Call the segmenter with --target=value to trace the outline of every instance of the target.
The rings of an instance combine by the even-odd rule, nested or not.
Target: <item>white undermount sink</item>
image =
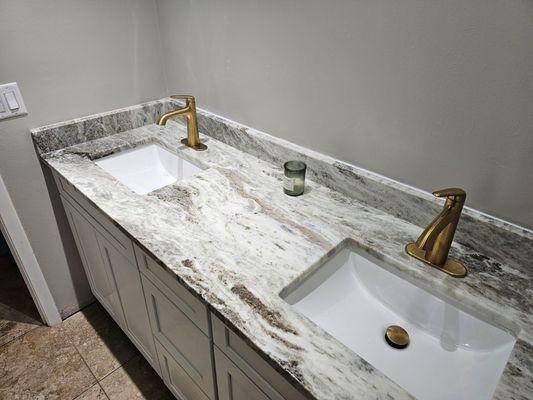
[[[143,195],[165,186],[199,173],[202,169],[157,145],[153,144],[149,144],[141,147],[111,155],[98,160],[95,163],[118,180],[138,194]]]
[[[515,343],[515,338],[506,332],[464,312],[435,296],[386,270],[383,263],[368,256],[363,257],[356,248],[343,249],[318,268],[296,287],[287,288],[281,295],[287,302],[414,396],[420,400],[487,400],[491,398]],[[410,338],[408,347],[400,350],[392,347],[386,342],[384,335],[389,325],[399,325],[406,330]]]

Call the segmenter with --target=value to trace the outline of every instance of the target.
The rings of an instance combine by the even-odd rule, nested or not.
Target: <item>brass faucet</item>
[[[449,188],[433,192],[434,197],[447,197],[443,210],[430,224],[422,233],[415,243],[409,243],[405,249],[408,254],[454,277],[463,277],[467,275],[467,269],[462,264],[455,260],[447,258],[453,240],[456,229],[466,197],[465,191],[459,188]]]
[[[157,122],[157,126],[165,126],[168,119],[177,116],[185,116],[187,119],[187,138],[181,140],[181,143],[198,151],[202,151],[207,149],[206,145],[200,142],[198,131],[196,111],[195,98],[191,95],[174,95],[170,98],[178,100],[185,100],[185,107],[174,111],[169,112],[161,116]]]

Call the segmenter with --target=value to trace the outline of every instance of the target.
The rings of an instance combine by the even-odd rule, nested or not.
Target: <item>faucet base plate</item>
[[[466,276],[468,271],[467,271],[466,267],[459,262],[455,260],[448,258],[444,265],[437,265],[430,262],[425,258],[426,252],[417,247],[415,243],[409,243],[405,248],[406,253],[413,257],[425,263],[446,273],[451,276],[458,278],[462,278]]]
[[[189,145],[188,139],[186,138],[185,138],[181,140],[181,143],[197,151],[202,151],[207,150],[208,147],[205,144],[201,143],[196,144],[198,145],[193,146]]]

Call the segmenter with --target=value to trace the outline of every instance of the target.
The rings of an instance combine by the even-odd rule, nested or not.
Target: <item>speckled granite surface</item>
[[[168,99],[162,99],[134,106],[99,114],[37,128],[32,130],[32,137],[36,148],[39,153],[45,153],[93,140],[147,125],[155,123],[157,119],[160,115],[176,108],[174,103]]]
[[[441,207],[439,203],[350,166],[238,125],[233,125],[204,113],[199,122],[201,131],[211,135],[202,139],[210,146],[207,152],[195,152],[178,143],[185,134],[183,125],[171,122],[163,129],[154,126],[149,118],[139,117],[149,125],[131,130],[119,129],[101,133],[95,141],[83,142],[92,135],[89,128],[73,142],[65,132],[73,126],[66,124],[37,130],[34,135],[44,161],[67,180],[135,241],[149,252],[232,328],[252,345],[303,392],[318,399],[398,399],[411,398],[406,392],[313,323],[295,311],[278,296],[281,291],[327,257],[340,245],[348,242],[387,262],[396,273],[460,304],[462,308],[511,332],[518,340],[495,394],[496,399],[530,399],[533,392],[533,298],[532,279],[533,235],[529,232],[467,211],[452,252],[469,267],[470,274],[463,280],[451,278],[405,255],[404,244],[413,240]],[[143,196],[137,195],[98,167],[93,160],[115,152],[154,141],[205,169],[201,174]],[[295,199],[284,195],[281,189],[281,161],[288,158],[305,158],[311,171],[306,194]],[[142,106],[133,113],[154,115],[149,106]],[[92,118],[75,121],[78,133]],[[74,146],[61,148],[61,143]]]

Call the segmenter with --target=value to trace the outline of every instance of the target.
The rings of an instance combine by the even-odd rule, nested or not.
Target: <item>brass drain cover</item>
[[[409,344],[410,340],[407,331],[401,327],[396,325],[392,325],[387,328],[385,335],[385,339],[389,345],[393,347],[398,349],[402,349],[406,348]]]

